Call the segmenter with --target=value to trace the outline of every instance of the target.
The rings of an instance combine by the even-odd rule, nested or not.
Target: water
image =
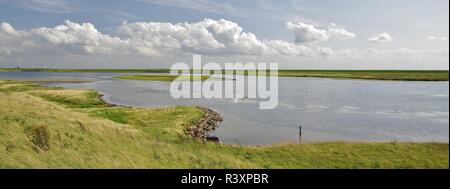
[[[302,124],[302,141],[307,142],[330,141],[392,141],[417,142],[449,142],[449,82],[414,82],[392,81],[349,80],[318,78],[279,78],[279,104],[277,108],[272,110],[259,110],[257,101],[241,99],[187,99],[175,100],[169,94],[169,82],[147,81],[134,81],[114,79],[110,76],[121,74],[101,73],[37,73],[15,72],[0,72],[0,79],[55,78],[72,78],[93,79],[97,82],[72,84],[52,84],[69,88],[88,88],[95,89],[104,94],[104,99],[110,103],[138,107],[156,107],[180,105],[197,105],[211,108],[223,115],[225,120],[214,133],[225,143],[248,144],[268,144],[291,141],[298,141],[298,124]]]

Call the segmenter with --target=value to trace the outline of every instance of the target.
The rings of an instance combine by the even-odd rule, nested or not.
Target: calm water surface
[[[259,110],[257,101],[249,99],[186,99],[176,100],[171,97],[169,91],[170,83],[154,81],[133,81],[113,79],[111,76],[122,74],[114,73],[49,73],[27,72],[0,72],[0,79],[32,79],[65,78],[94,79],[96,82],[77,84],[51,84],[68,88],[86,88],[95,89],[104,94],[104,99],[110,103],[138,107],[156,107],[180,105],[197,105],[211,108],[221,113],[225,120],[214,133],[225,143],[250,144],[268,144],[289,141],[298,141],[298,123],[303,127],[303,142],[332,141],[338,140],[347,141],[380,141],[449,142],[449,82],[414,82],[392,81],[342,80],[320,78],[279,78],[279,104],[277,108],[272,110]]]

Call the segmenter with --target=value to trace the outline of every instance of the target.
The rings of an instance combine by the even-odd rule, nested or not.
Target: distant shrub
[[[50,134],[49,130],[47,126],[37,126],[33,127],[27,127],[25,131],[30,141],[31,142],[37,147],[41,150],[46,151],[50,149]]]

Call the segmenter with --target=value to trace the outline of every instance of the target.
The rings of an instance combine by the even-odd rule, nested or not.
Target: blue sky
[[[291,0],[287,1],[265,0],[233,1],[191,0],[41,0],[0,0],[0,38],[0,67],[47,67],[70,68],[154,68],[169,67],[173,63],[181,61],[189,63],[192,53],[202,54],[205,61],[226,62],[278,62],[282,68],[315,69],[448,69],[449,27],[449,2],[445,0],[372,0],[368,1],[354,0]]]

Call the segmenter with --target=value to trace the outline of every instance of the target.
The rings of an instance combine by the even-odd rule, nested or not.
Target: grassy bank
[[[112,106],[102,101],[96,91],[40,87],[36,85],[11,81],[0,81],[0,168],[442,168],[449,169],[449,145],[437,143],[346,143],[342,142],[311,144],[284,144],[261,147],[249,147],[230,145],[222,145],[194,140],[185,133],[186,129],[205,115],[199,108],[181,106],[156,109],[147,109]]]
[[[311,71],[303,70],[279,70],[279,76],[286,77],[314,77],[337,78],[362,79],[379,80],[390,80],[413,81],[449,81],[449,71],[376,71],[378,70],[370,71],[336,71],[332,70],[326,71],[319,71],[309,70]]]
[[[433,70],[429,71],[409,70],[336,70],[279,70],[278,76],[283,77],[315,77],[336,78],[359,79],[382,80],[391,80],[414,81],[449,81],[449,71],[441,71]],[[33,69],[29,68],[11,69],[0,68],[0,71],[21,71],[44,72],[74,72],[97,73],[165,73],[169,73],[170,69]]]

